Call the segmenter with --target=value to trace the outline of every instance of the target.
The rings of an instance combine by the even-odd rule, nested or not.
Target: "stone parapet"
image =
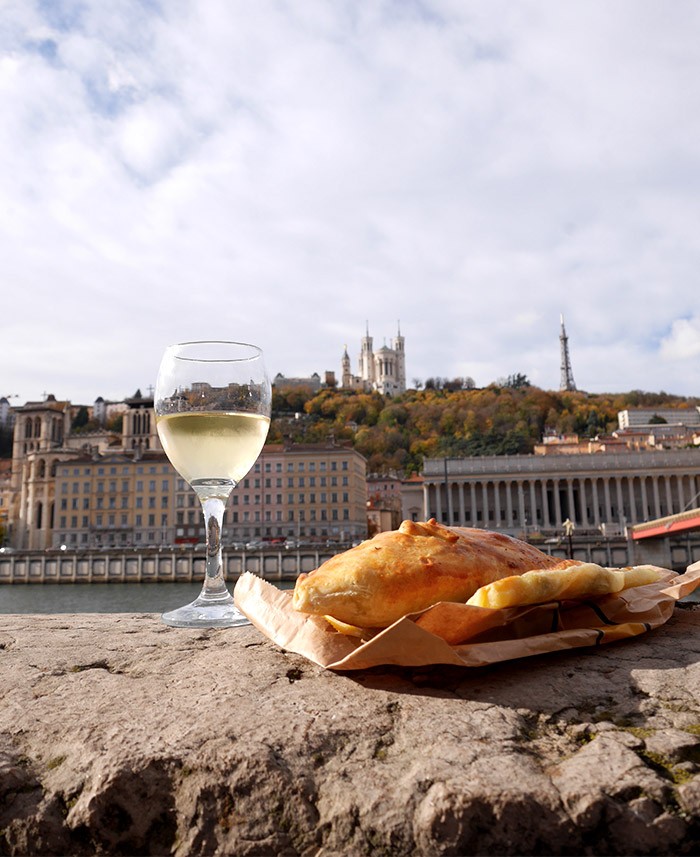
[[[589,651],[563,652],[475,670],[440,667],[413,669],[389,667],[348,674],[333,674],[276,647],[250,626],[234,630],[196,631],[168,628],[153,615],[4,616],[0,639],[0,676],[4,699],[0,711],[0,854],[346,855],[591,854],[691,854],[700,851],[700,607],[679,606],[669,624],[647,635]]]

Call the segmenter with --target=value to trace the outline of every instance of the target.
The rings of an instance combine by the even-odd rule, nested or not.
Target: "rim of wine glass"
[[[177,343],[167,346],[168,351],[193,346],[215,346],[220,345],[241,347],[253,350],[255,353],[246,356],[234,357],[190,357],[176,353],[172,355],[175,359],[190,362],[204,362],[208,363],[229,362],[244,362],[251,361],[264,355],[261,347],[253,344],[239,341],[217,340],[195,340]]]

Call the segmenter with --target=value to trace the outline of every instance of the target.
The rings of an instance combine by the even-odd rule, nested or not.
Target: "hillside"
[[[531,453],[547,427],[561,434],[577,434],[583,438],[604,434],[617,428],[617,411],[638,407],[653,408],[696,407],[700,399],[637,391],[621,394],[588,394],[584,392],[551,392],[532,386],[521,376],[515,376],[515,385],[493,384],[481,389],[433,389],[412,390],[393,398],[375,394],[326,389],[314,394],[300,390],[273,393],[273,421],[269,439],[277,443],[287,436],[297,442],[320,442],[332,436],[338,441],[348,441],[367,458],[369,471],[380,473],[395,471],[409,475],[420,471],[424,457]]]

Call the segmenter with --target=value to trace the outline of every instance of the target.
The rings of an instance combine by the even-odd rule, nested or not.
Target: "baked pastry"
[[[649,565],[616,569],[606,568],[590,563],[584,563],[574,567],[527,571],[521,575],[502,578],[482,587],[467,601],[468,605],[495,609],[569,599],[593,598],[630,588],[657,582],[665,575],[661,569]]]
[[[481,587],[501,578],[517,575],[529,570],[560,567],[578,562],[557,560],[526,543],[496,532],[480,529],[445,527],[432,519],[425,523],[404,521],[396,531],[384,532],[343,553],[336,555],[308,574],[302,573],[296,581],[292,604],[300,612],[326,616],[338,623],[363,628],[384,628],[405,615],[422,610],[440,601],[465,602]]]

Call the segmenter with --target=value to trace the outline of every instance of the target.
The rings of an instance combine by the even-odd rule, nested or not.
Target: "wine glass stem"
[[[206,534],[206,570],[203,589],[200,597],[205,598],[217,599],[228,595],[223,570],[221,535],[225,505],[225,500],[215,497],[211,498],[201,498],[205,522]]]

